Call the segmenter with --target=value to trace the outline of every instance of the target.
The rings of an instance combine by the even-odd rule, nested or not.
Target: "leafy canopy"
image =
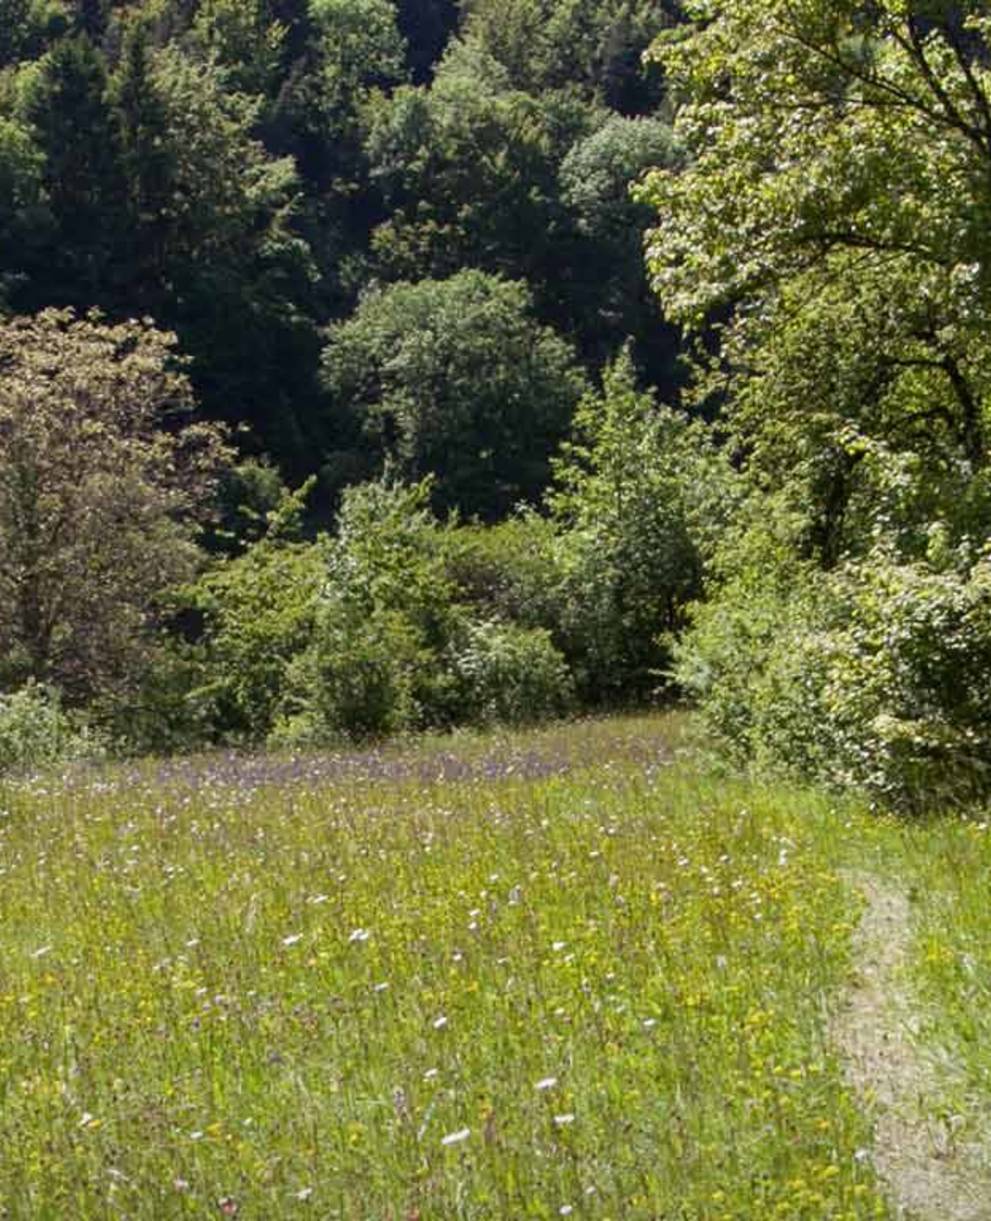
[[[537,498],[547,479],[549,455],[562,436],[585,386],[584,378],[566,341],[532,317],[530,296],[525,286],[467,269],[448,279],[395,284],[365,298],[351,319],[332,328],[323,363],[324,381],[338,411],[352,414],[383,458],[388,458],[403,477],[416,481],[431,473],[437,476],[435,499],[441,507],[457,507],[466,515],[498,516],[522,499]]]
[[[174,338],[145,323],[104,324],[97,316],[78,317],[68,310],[0,322],[0,653],[5,684],[30,678],[54,684],[78,697],[126,692],[147,664],[157,596],[192,573],[197,563],[196,524],[208,510],[216,475],[227,455],[215,427],[180,424],[192,405],[189,381],[174,361]]]
[[[878,481],[886,469],[903,471],[902,503],[953,519],[962,504],[968,529],[983,495],[991,369],[991,226],[991,20],[983,4],[775,0],[758,7],[740,0],[687,4],[698,24],[654,49],[683,100],[674,131],[689,163],[683,173],[661,169],[650,177],[643,192],[659,211],[647,244],[654,285],[669,316],[695,329],[716,317],[730,318],[716,379],[702,387],[729,397],[729,422],[765,486],[795,485],[797,499],[815,503],[808,524],[808,540],[828,564],[873,529],[856,507],[872,497],[891,503]]]
[[[774,0],[760,7],[738,0],[686,4],[697,25],[655,49],[682,100],[674,131],[688,163],[682,173],[659,169],[643,189],[659,212],[647,249],[654,283],[669,314],[696,331],[718,320],[719,351],[698,370],[697,393],[720,403],[751,494],[716,558],[721,584],[678,649],[678,678],[699,699],[710,725],[742,758],[837,784],[867,785],[887,801],[910,805],[987,792],[991,774],[987,711],[989,480],[991,249],[991,23],[986,4],[879,0],[875,3]]]

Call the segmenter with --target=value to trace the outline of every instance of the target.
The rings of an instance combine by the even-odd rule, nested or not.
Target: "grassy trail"
[[[919,1038],[921,1007],[907,977],[913,950],[913,921],[909,896],[890,881],[882,882],[872,874],[854,874],[851,880],[865,897],[866,907],[854,940],[853,977],[834,1023],[834,1038],[845,1060],[848,1079],[875,1117],[872,1157],[898,1215],[953,1221],[981,1221],[991,1210],[991,1183],[987,1171],[987,1141],[959,1138],[965,1115],[948,1110],[945,1104],[955,1074],[951,1065],[937,1065]]]
[[[9,1217],[490,1218],[862,1218],[898,1216],[898,1197],[874,1173],[872,1104],[849,1074],[833,1032],[855,971],[855,935],[866,901],[843,872],[851,867],[893,877],[910,897],[911,944],[901,972],[918,1005],[920,1053],[954,1064],[933,1102],[962,1143],[979,1131],[991,1091],[989,979],[991,842],[982,826],[957,822],[905,828],[851,804],[706,775],[681,747],[678,722],[644,717],[302,760],[214,758],[11,788],[0,796],[0,1203]]]

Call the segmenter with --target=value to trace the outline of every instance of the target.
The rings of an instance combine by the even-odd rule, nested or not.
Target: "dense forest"
[[[459,486],[464,510],[491,520],[545,483],[547,451],[565,433],[584,372],[593,372],[631,335],[653,378],[670,378],[672,346],[644,280],[639,239],[650,212],[626,198],[628,180],[671,156],[670,128],[661,116],[662,72],[642,65],[641,55],[670,19],[663,3],[621,0],[520,3],[371,0],[179,0],[138,4],[5,1],[0,11],[2,292],[5,309],[20,315],[50,306],[97,309],[112,320],[146,316],[178,336],[201,415],[237,426],[241,453],[267,457],[288,480],[318,474],[325,509],[346,484],[377,473],[388,454],[413,478],[433,469]],[[539,393],[532,436],[522,416],[498,428],[484,404],[461,436],[439,408],[437,424],[398,401],[409,393],[399,370],[376,369],[375,338],[393,328],[411,350],[429,342],[417,330],[450,306],[471,335],[475,309],[486,345],[505,329],[509,364],[520,360],[512,344],[547,335],[546,389]],[[426,401],[439,372],[424,366],[406,374]],[[438,287],[466,268],[484,273],[455,290]],[[465,468],[482,450],[492,453],[474,472]],[[476,376],[466,353],[465,378]]]
[[[987,448],[991,291],[991,20],[983,3],[936,0],[460,0],[0,0],[0,692],[0,765],[77,751],[181,749],[219,741],[292,745],[466,722],[523,720],[584,707],[687,695],[699,705],[713,739],[739,762],[871,790],[891,803],[978,793],[991,784],[991,501]]]

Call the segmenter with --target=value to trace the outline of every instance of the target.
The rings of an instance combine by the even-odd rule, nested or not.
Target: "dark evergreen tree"
[[[51,217],[50,239],[40,251],[41,259],[30,269],[31,277],[25,286],[23,303],[30,308],[43,304],[107,305],[112,299],[110,270],[123,217],[124,189],[117,128],[107,99],[107,75],[104,57],[85,34],[59,40],[47,54],[26,100],[25,114],[44,158],[43,184]]]
[[[127,239],[123,235],[118,253],[128,263],[125,292],[128,299],[147,312],[165,313],[162,300],[167,276],[165,263],[168,241],[168,207],[176,169],[168,138],[168,117],[166,107],[152,78],[151,52],[148,28],[145,22],[135,21],[127,28],[121,61],[110,85],[125,184],[125,204],[127,212]]]
[[[106,12],[103,0],[75,0],[72,6],[73,12],[73,22],[75,30],[97,43],[104,35],[106,24]]]

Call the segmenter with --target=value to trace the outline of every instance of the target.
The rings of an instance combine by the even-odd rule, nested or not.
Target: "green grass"
[[[0,1202],[12,1218],[322,1217],[373,1218],[861,1218],[890,1215],[863,1151],[871,1128],[846,1086],[827,1037],[828,1014],[848,974],[859,901],[837,872],[848,861],[904,868],[921,896],[919,985],[933,1008],[931,1031],[950,1048],[965,1047],[974,1097],[991,1086],[988,887],[991,835],[957,823],[910,830],[822,797],[705,776],[679,754],[679,722],[629,719],[516,735],[438,741],[384,751],[370,770],[344,760],[339,775],[299,784],[240,784],[237,772],[115,773],[9,790],[0,797]],[[465,762],[459,779],[432,777],[432,756]],[[963,998],[940,1009],[948,987]]]

